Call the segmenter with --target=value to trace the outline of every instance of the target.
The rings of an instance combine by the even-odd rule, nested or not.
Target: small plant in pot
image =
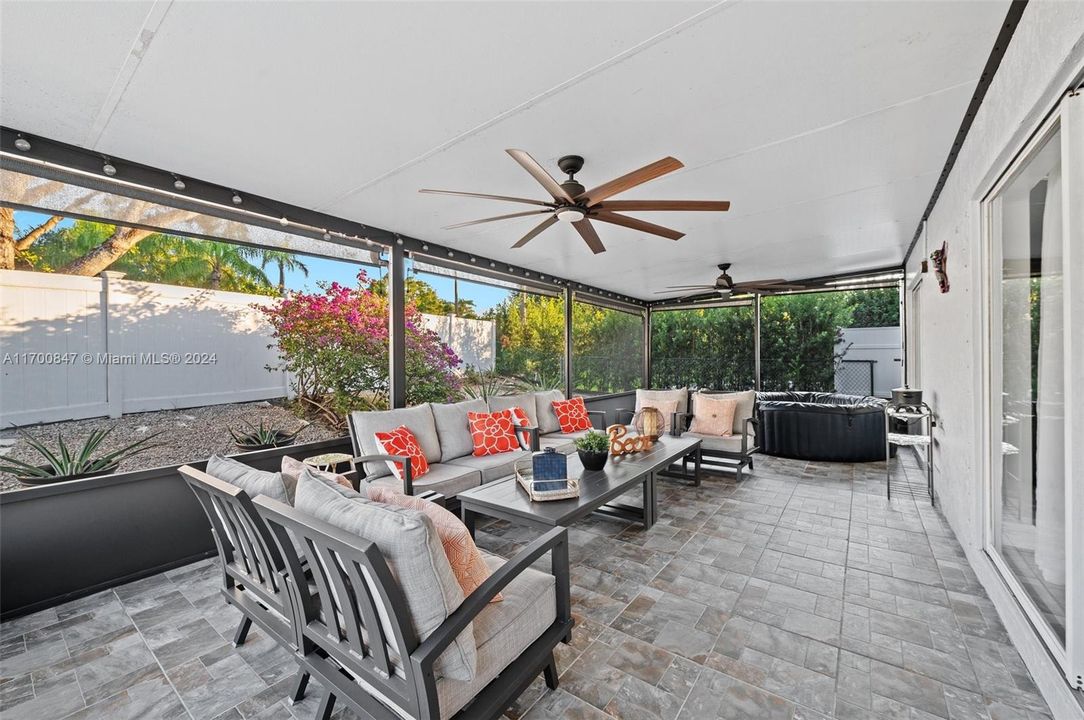
[[[262,419],[257,427],[251,423],[246,423],[247,430],[236,431],[231,428],[229,431],[238,449],[242,451],[250,451],[268,449],[292,444],[305,425],[291,433],[270,424],[266,425]]]
[[[602,470],[606,463],[609,456],[609,439],[607,435],[595,430],[591,430],[575,440],[575,444],[579,458],[585,469],[589,471],[595,471]]]
[[[57,432],[57,447],[55,451],[49,448],[46,444],[22,430],[18,431],[27,443],[48,464],[38,465],[8,457],[1,458],[0,471],[12,475],[22,483],[29,485],[39,485],[104,475],[115,472],[122,461],[161,444],[147,444],[160,433],[155,433],[115,451],[96,455],[99,447],[106,437],[114,430],[114,427],[93,430],[80,447],[69,448],[61,433]]]

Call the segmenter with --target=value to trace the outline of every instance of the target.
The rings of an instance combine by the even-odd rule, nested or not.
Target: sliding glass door
[[[1044,641],[1069,676],[1080,644],[1072,642],[1082,620],[1079,589],[1073,604],[1074,587],[1082,584],[1078,569],[1083,549],[1075,537],[1082,531],[1071,522],[1084,511],[1073,483],[1073,452],[1070,429],[1075,410],[1072,378],[1083,358],[1073,355],[1081,321],[1071,322],[1071,281],[1084,282],[1074,264],[1067,223],[1071,195],[1067,187],[1067,129],[1059,114],[1048,121],[983,202],[989,269],[988,299],[989,461],[987,504],[987,550]],[[1076,387],[1075,406],[1084,398],[1084,388]]]

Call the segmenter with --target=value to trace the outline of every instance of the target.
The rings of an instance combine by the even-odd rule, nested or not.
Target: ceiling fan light
[[[558,208],[555,214],[558,220],[568,223],[573,223],[583,220],[586,216],[586,212],[581,208],[572,206]]]

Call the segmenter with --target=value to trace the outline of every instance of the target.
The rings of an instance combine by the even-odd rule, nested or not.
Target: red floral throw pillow
[[[374,437],[377,444],[382,447],[385,453],[392,455],[409,457],[411,461],[412,478],[417,479],[429,471],[429,464],[413,432],[405,426],[401,426],[389,432],[375,432]],[[403,464],[398,462],[386,461],[390,470],[398,479],[403,480]]]
[[[482,413],[468,412],[467,417],[473,443],[473,456],[479,456],[493,455],[521,449],[519,440],[516,435],[511,409],[492,413]]]
[[[524,409],[520,407],[512,407],[509,411],[511,414],[514,424],[518,427],[529,427],[531,423]],[[518,433],[520,445],[522,449],[529,450],[531,446],[530,443],[530,433],[524,432]]]
[[[553,401],[552,404],[563,434],[568,434],[591,429],[592,425],[582,397],[575,397],[568,400]]]

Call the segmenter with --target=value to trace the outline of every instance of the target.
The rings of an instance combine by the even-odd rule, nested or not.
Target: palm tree
[[[262,269],[250,261],[259,259],[260,251],[249,247],[220,242],[179,238],[176,259],[162,280],[191,286],[242,292],[265,291],[271,287],[271,283]]]
[[[302,272],[304,277],[308,277],[308,268],[294,254],[279,250],[260,250],[261,268],[265,270],[270,263],[278,266],[278,290],[280,295],[285,295],[286,291],[285,282],[285,274],[287,270]]]

